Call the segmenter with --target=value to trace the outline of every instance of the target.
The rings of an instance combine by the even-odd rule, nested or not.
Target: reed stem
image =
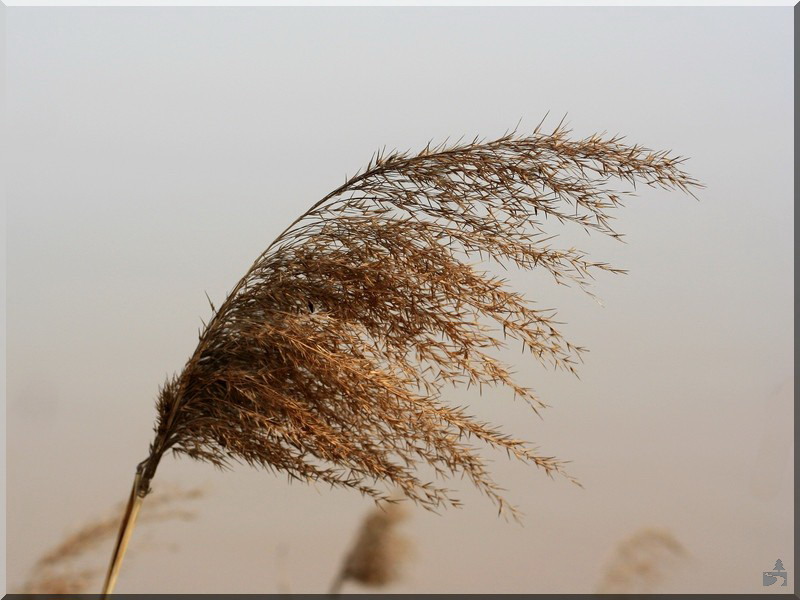
[[[345,578],[343,571],[340,571],[332,583],[328,591],[328,595],[339,595],[341,591],[342,586],[344,582]]]
[[[104,598],[113,593],[114,588],[118,577],[122,562],[128,546],[141,506],[143,499],[141,492],[142,472],[138,468],[134,481],[126,509],[121,524],[116,544],[110,565],[107,574],[103,589],[102,596]]]

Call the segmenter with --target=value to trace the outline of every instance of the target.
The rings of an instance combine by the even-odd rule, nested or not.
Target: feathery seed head
[[[185,369],[160,390],[155,440],[143,468],[144,494],[162,455],[169,449],[223,467],[231,459],[282,472],[294,479],[354,488],[377,499],[387,497],[374,483],[396,486],[408,497],[429,509],[458,502],[444,486],[421,479],[419,467],[428,464],[439,478],[465,475],[503,509],[507,506],[473,442],[496,447],[551,474],[564,472],[562,463],[447,404],[441,397],[445,384],[507,387],[536,409],[545,405],[530,390],[514,382],[509,368],[491,355],[508,341],[517,341],[541,363],[574,372],[582,349],[563,338],[553,312],[541,310],[502,280],[478,269],[473,262],[489,258],[505,266],[545,269],[558,284],[574,283],[584,290],[596,271],[621,272],[604,263],[590,261],[581,250],[554,248],[550,223],[569,223],[616,238],[609,212],[620,205],[623,194],[608,187],[612,179],[689,192],[700,184],[680,169],[681,159],[596,135],[576,142],[561,125],[553,133],[510,134],[493,141],[427,148],[419,154],[380,153],[367,169],[321,200],[286,229],[256,261],[213,315]]]

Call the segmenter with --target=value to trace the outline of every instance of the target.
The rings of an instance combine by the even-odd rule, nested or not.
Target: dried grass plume
[[[685,548],[668,530],[656,528],[644,528],[618,544],[614,555],[605,570],[597,594],[643,594],[652,593],[688,555]]]
[[[331,586],[329,594],[338,594],[344,582],[351,581],[367,586],[380,587],[390,584],[399,578],[402,562],[409,553],[410,546],[408,540],[397,532],[397,525],[409,515],[407,509],[399,503],[387,502],[378,505],[368,514],[362,524],[355,543],[343,561],[341,568]]]
[[[102,573],[96,553],[117,533],[124,506],[117,506],[108,517],[98,518],[83,525],[41,556],[33,567],[27,581],[23,585],[19,593],[26,594],[86,594]],[[194,512],[186,508],[186,504],[201,497],[204,493],[202,489],[196,488],[184,490],[173,486],[155,493],[140,517],[143,523],[152,523],[175,519],[186,520],[194,518]]]
[[[619,237],[609,223],[625,195],[610,185],[615,181],[688,192],[700,184],[680,168],[684,159],[599,134],[574,141],[561,123],[552,133],[508,134],[498,139],[425,148],[416,154],[378,152],[365,168],[304,212],[258,257],[211,317],[183,370],[164,383],[158,398],[155,437],[148,456],[139,466],[130,504],[133,518],[124,520],[122,530],[129,530],[162,457],[169,451],[224,467],[233,460],[280,472],[293,479],[356,489],[378,500],[387,498],[386,487],[399,487],[405,496],[429,509],[459,504],[442,482],[450,477],[467,477],[503,510],[514,514],[487,470],[478,447],[486,443],[551,474],[564,472],[562,462],[442,401],[444,386],[505,387],[536,410],[544,405],[531,390],[516,383],[509,368],[492,355],[509,341],[520,345],[542,363],[573,372],[582,350],[563,338],[552,311],[540,309],[501,279],[479,269],[476,263],[489,259],[508,267],[546,270],[558,284],[573,282],[584,290],[596,271],[620,272],[574,248],[557,249],[551,224],[572,223],[588,231]],[[436,477],[420,478],[422,465],[427,465]],[[128,538],[121,533],[117,554],[124,551]]]

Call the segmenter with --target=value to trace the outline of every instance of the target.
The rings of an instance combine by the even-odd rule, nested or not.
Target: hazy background
[[[126,498],[136,464],[148,453],[157,386],[189,357],[209,308],[204,291],[218,304],[258,254],[293,218],[364,164],[378,146],[419,149],[430,139],[501,135],[509,127],[531,130],[549,109],[551,128],[566,113],[577,137],[608,129],[634,142],[692,157],[685,167],[708,186],[700,200],[647,189],[617,215],[628,244],[571,234],[594,257],[631,270],[627,276],[602,275],[594,288],[606,307],[572,289],[557,289],[542,274],[517,274],[515,283],[545,307],[556,306],[572,340],[590,348],[580,379],[547,371],[524,356],[508,353],[523,381],[553,405],[541,420],[505,395],[452,394],[452,400],[472,402],[475,413],[567,460],[585,489],[502,459],[493,466],[497,480],[527,515],[524,526],[498,519],[490,502],[462,484],[466,507],[438,516],[416,510],[405,529],[417,548],[404,580],[388,592],[593,592],[616,543],[643,526],[667,527],[692,553],[692,563],[658,589],[665,592],[784,592],[794,590],[792,422],[793,374],[792,9],[549,9],[40,9],[8,10],[8,97],[11,157],[8,186],[7,539],[9,592],[23,582],[36,558],[70,531]],[[371,501],[352,493],[287,483],[285,478],[242,468],[232,473],[168,456],[153,483],[209,486],[194,523],[177,522],[136,532],[118,592],[275,592],[282,577],[298,592],[324,592]],[[790,588],[761,588],[761,574],[781,558],[790,571]]]

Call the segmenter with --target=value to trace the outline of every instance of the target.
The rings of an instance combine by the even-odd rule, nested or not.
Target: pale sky
[[[790,593],[794,588],[762,588],[762,576],[779,558],[793,566],[793,119],[792,8],[571,8],[17,9],[6,11],[10,158],[7,187],[7,591],[23,583],[35,559],[64,536],[126,498],[136,464],[147,455],[158,387],[193,352],[201,319],[210,315],[205,292],[218,304],[255,258],[295,217],[365,164],[378,147],[421,149],[430,139],[496,137],[517,124],[530,131],[549,109],[551,127],[566,113],[577,137],[600,131],[625,134],[629,141],[691,157],[684,167],[708,187],[694,198],[645,188],[616,217],[627,243],[567,234],[594,258],[630,270],[626,276],[601,275],[594,289],[603,306],[574,290],[557,289],[541,273],[514,273],[514,284],[544,306],[555,306],[570,338],[590,349],[577,379],[540,368],[526,355],[504,355],[550,406],[541,420],[506,395],[454,394],[449,398],[571,464],[584,489],[498,457],[493,470],[508,499],[526,512],[524,526],[498,519],[493,504],[460,482],[465,508],[434,515],[416,509],[404,529],[416,548],[404,578],[386,592],[592,593],[617,542],[643,527],[665,527],[689,550],[691,563],[665,579],[656,592]],[[285,477],[243,468],[230,472],[167,456],[152,485],[208,486],[195,519],[137,530],[116,591],[273,593],[283,578],[295,592],[324,592],[371,502],[355,493],[287,483]],[[112,542],[95,560],[105,567]],[[282,567],[276,549],[287,549]]]

